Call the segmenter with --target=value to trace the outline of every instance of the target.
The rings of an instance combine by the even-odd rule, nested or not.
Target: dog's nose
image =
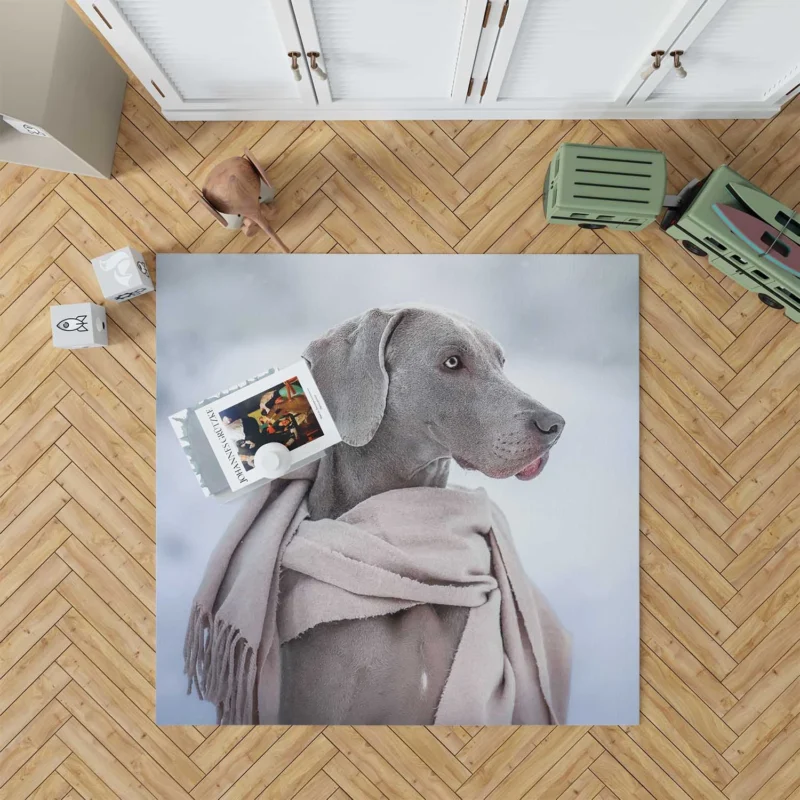
[[[553,438],[558,438],[565,425],[565,420],[559,415],[554,412],[544,409],[540,411],[535,412],[533,419],[533,424],[540,434]]]

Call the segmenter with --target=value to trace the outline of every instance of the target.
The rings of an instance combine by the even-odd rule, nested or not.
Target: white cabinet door
[[[800,77],[800,0],[709,0],[699,16],[669,45],[669,50],[684,50],[681,61],[687,75],[681,79],[668,62],[636,95],[633,103],[697,108],[698,115],[712,103],[779,103],[796,90]]]
[[[800,90],[800,48],[796,43],[800,22],[800,0],[224,0],[75,0],[161,106],[168,119],[403,119],[426,118],[761,117],[776,113],[781,103]],[[655,50],[682,50],[687,77],[679,80],[667,54],[660,69],[641,77]]]
[[[301,46],[288,0],[161,0],[77,0],[82,8],[160,104],[168,110],[190,110],[194,108],[229,110],[313,107],[317,103],[302,58],[299,63],[303,80],[296,81],[288,52],[300,52]]]
[[[508,12],[489,69],[482,105],[496,105],[510,107],[529,106],[546,109],[603,108],[617,104],[624,105],[641,83],[639,75],[649,59],[649,55],[664,39],[671,40],[703,0],[672,0],[668,2],[650,2],[646,0],[509,0]]]
[[[396,2],[377,0],[291,0],[305,56],[318,52],[317,63],[328,76],[324,81],[317,72],[311,77],[320,107],[375,109],[441,108],[451,105],[463,105],[480,34],[486,0],[404,0]]]

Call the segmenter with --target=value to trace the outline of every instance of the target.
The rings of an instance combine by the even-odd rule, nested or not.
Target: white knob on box
[[[277,478],[283,475],[288,471],[292,464],[292,460],[290,452],[287,447],[282,444],[275,442],[270,442],[258,448],[255,453],[254,462],[256,469],[267,478]]]

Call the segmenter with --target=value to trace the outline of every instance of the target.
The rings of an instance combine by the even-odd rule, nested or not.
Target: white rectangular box
[[[205,495],[225,500],[238,496],[270,480],[309,464],[321,457],[325,450],[342,440],[305,360],[301,360],[284,369],[270,371],[170,416],[170,421]],[[283,451],[281,463],[268,468],[265,453],[276,448]]]

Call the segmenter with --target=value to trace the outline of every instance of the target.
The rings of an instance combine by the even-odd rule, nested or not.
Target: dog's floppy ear
[[[345,443],[354,446],[361,446],[372,440],[383,418],[388,391],[389,380],[385,365],[385,349],[387,341],[403,314],[403,310],[391,311],[371,309],[359,317],[346,321],[310,344],[303,354]]]

